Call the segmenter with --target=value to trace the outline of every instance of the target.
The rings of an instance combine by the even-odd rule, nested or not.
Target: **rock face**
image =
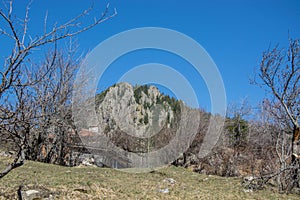
[[[163,94],[154,86],[132,86],[127,83],[122,83],[112,86],[100,94],[96,95],[95,100],[95,108],[98,120],[90,119],[83,114],[83,119],[81,130],[79,134],[82,144],[78,144],[72,155],[72,160],[71,165],[75,165],[82,164],[86,153],[91,155],[89,158],[94,158],[94,164],[98,166],[111,166],[115,168],[125,168],[135,166],[132,160],[131,153],[142,155],[154,151],[158,150],[170,143],[176,134],[182,117],[181,110],[183,103],[173,98]]]
[[[97,124],[100,133],[110,134],[118,130],[126,133],[132,136],[145,138],[153,135],[157,133],[165,127],[171,127],[171,124],[174,119],[174,112],[170,103],[166,101],[165,96],[163,96],[155,86],[144,86],[134,87],[127,83],[121,83],[111,87],[103,94],[96,97],[96,110],[98,113],[98,124]]]

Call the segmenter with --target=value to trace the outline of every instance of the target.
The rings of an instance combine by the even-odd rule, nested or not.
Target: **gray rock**
[[[247,176],[243,178],[244,180],[244,182],[250,182],[254,180],[254,179],[258,177],[251,176]]]
[[[93,155],[91,154],[83,154],[79,156],[79,164],[81,164],[85,166],[93,166],[95,165],[95,161]]]
[[[172,185],[176,183],[176,181],[172,178],[166,178],[162,181],[165,182],[172,184]]]
[[[104,167],[103,161],[103,157],[102,157],[98,155],[94,155],[94,162],[97,167]]]
[[[248,192],[254,190],[258,190],[263,188],[262,180],[258,177],[252,176],[247,176],[243,178],[242,185],[247,191],[248,189]]]
[[[41,193],[39,191],[35,190],[26,190],[28,191],[23,191],[21,192],[22,198],[24,200],[31,200],[39,198],[41,198]]]
[[[5,157],[9,156],[10,155],[5,152],[5,151],[1,151],[3,152],[0,152],[0,156]]]
[[[242,190],[246,193],[252,193],[254,191],[251,189],[244,189]]]
[[[167,188],[163,189],[159,189],[158,191],[159,193],[163,193],[164,194],[169,193],[169,189]]]

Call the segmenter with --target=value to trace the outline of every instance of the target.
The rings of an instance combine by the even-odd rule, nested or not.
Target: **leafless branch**
[[[29,32],[29,19],[31,0],[26,8],[24,19],[19,22],[13,18],[13,2],[11,1],[5,6],[7,11],[0,10],[0,19],[7,25],[8,29],[0,28],[0,35],[8,38],[13,41],[10,54],[6,59],[0,73],[0,133],[5,134],[12,139],[17,149],[17,153],[14,161],[5,169],[0,174],[0,178],[4,177],[8,173],[15,168],[22,165],[25,159],[39,159],[43,161],[40,151],[43,144],[49,145],[49,133],[54,128],[59,129],[59,133],[55,139],[54,147],[60,146],[60,149],[55,148],[51,148],[53,152],[49,153],[46,159],[52,159],[55,153],[61,160],[65,154],[64,145],[67,133],[72,126],[72,120],[70,100],[75,72],[78,65],[74,60],[74,56],[69,54],[65,57],[65,52],[59,52],[56,43],[65,38],[70,38],[88,30],[113,17],[117,14],[115,9],[114,14],[109,14],[109,3],[106,7],[103,13],[93,22],[80,27],[83,18],[92,11],[92,7],[84,11],[79,15],[60,25],[53,25],[47,32],[47,23],[48,13],[46,13],[44,20],[43,34],[31,39]],[[42,47],[48,44],[53,44],[53,50],[45,56],[45,60],[42,64],[31,62],[28,56],[38,47]]]

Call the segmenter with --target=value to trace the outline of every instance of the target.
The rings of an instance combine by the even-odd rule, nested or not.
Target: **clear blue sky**
[[[213,59],[221,72],[225,86],[228,102],[238,101],[247,96],[250,102],[255,104],[264,97],[264,92],[259,88],[249,84],[249,77],[253,75],[255,69],[258,65],[262,52],[272,45],[278,44],[287,45],[288,31],[291,37],[300,38],[300,0],[229,0],[209,1],[195,0],[191,1],[175,0],[153,0],[149,1],[129,0],[124,1],[118,0],[103,1],[99,0],[75,0],[71,1],[59,0],[44,1],[40,0],[35,0],[31,8],[30,34],[34,35],[42,30],[44,13],[48,11],[49,24],[54,21],[63,22],[68,19],[75,16],[83,9],[94,3],[96,12],[101,13],[108,1],[110,6],[117,9],[118,15],[112,19],[77,37],[80,52],[87,53],[104,40],[117,33],[130,29],[141,27],[162,27],[176,30],[190,36],[203,46]],[[178,70],[193,82],[201,106],[210,111],[209,95],[201,78],[193,75],[193,71],[184,60],[164,52],[150,51],[134,52],[122,57],[116,61],[107,73],[107,77],[101,82],[100,87],[105,88],[116,81],[121,75],[134,66],[151,62],[157,62],[171,66]],[[15,0],[15,14],[22,16],[27,1]],[[8,43],[1,42],[0,55],[5,56]]]

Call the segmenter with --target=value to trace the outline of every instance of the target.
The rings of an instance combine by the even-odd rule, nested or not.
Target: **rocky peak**
[[[108,134],[118,130],[125,132],[130,135],[138,137],[148,137],[159,132],[164,126],[170,127],[174,119],[175,110],[174,105],[170,105],[172,98],[162,95],[158,89],[154,86],[143,85],[143,86],[133,86],[128,83],[119,83],[109,88],[102,93],[96,96],[96,110],[98,114],[99,130],[100,133]],[[174,98],[172,102],[177,102]]]

